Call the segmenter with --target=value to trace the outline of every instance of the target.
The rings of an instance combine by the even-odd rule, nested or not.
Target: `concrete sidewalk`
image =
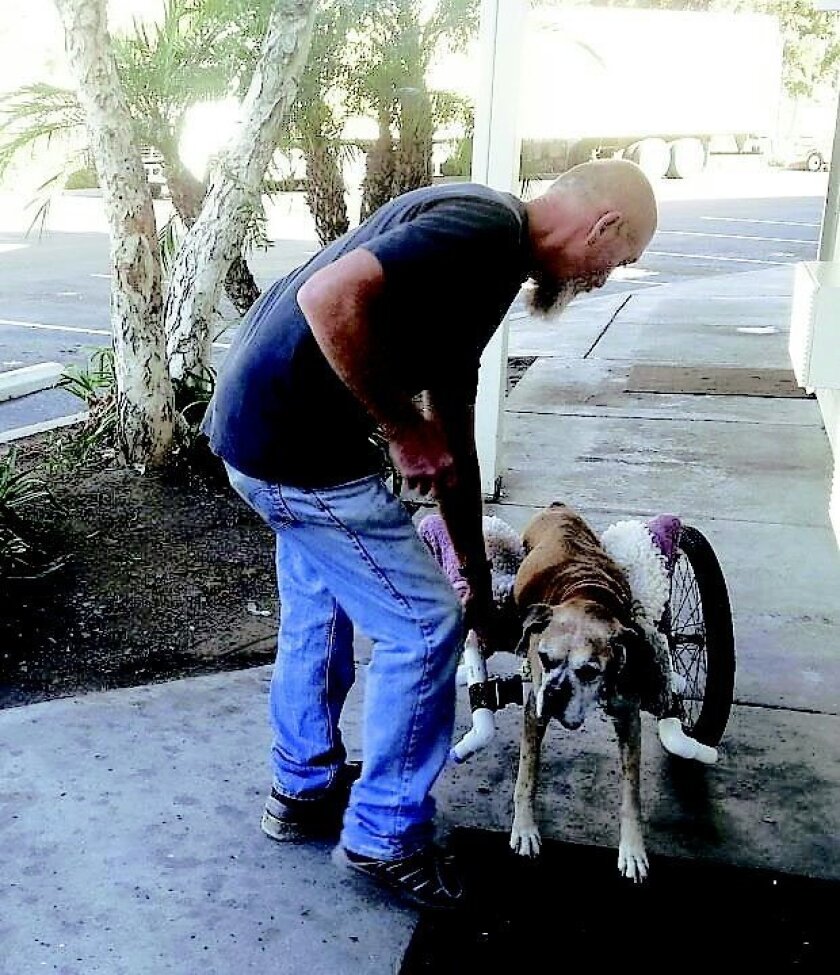
[[[519,317],[511,326],[510,355],[539,357],[508,398],[504,495],[494,511],[518,528],[540,507],[558,498],[574,503],[598,530],[623,517],[673,511],[703,530],[717,551],[729,585],[736,625],[738,665],[735,705],[718,765],[704,770],[689,788],[659,747],[652,718],[644,721],[643,805],[653,871],[659,853],[840,880],[840,557],[827,520],[829,449],[814,400],[626,392],[632,367],[640,363],[787,369],[786,334],[793,271],[781,268],[581,301],[552,326]],[[268,966],[287,975],[384,975],[398,971],[417,916],[347,886],[334,872],[327,847],[273,845],[257,828],[268,777],[265,708],[269,670],[265,668],[58,701],[0,712],[0,863],[0,974],[48,970],[70,975],[257,972]],[[545,837],[612,847],[617,846],[617,752],[609,723],[597,719],[575,734],[551,729],[546,746],[541,822]],[[497,740],[463,767],[446,769],[437,787],[442,835],[461,825],[508,831],[520,715],[510,708],[499,714]],[[366,653],[360,640],[360,679],[344,717],[347,740],[357,750]],[[458,733],[466,729],[469,715],[461,694]]]

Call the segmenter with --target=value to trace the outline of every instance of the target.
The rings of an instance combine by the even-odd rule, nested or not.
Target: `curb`
[[[42,433],[76,424],[87,419],[88,412],[79,413],[56,418],[25,426],[14,428],[0,433],[0,445],[9,444],[22,439]]]
[[[56,385],[64,372],[63,364],[56,362],[45,362],[0,373],[0,402],[24,396],[34,392],[38,392]]]

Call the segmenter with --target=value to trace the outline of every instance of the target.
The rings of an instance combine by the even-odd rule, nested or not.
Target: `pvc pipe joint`
[[[718,751],[714,748],[701,743],[685,734],[680,720],[677,716],[658,720],[658,731],[661,744],[669,753],[681,758],[700,761],[705,764],[715,764],[718,759]]]
[[[449,759],[456,764],[461,764],[491,741],[495,734],[495,715],[489,708],[476,708],[472,714],[472,727],[449,752]],[[474,634],[470,633],[465,643],[462,666],[459,670],[459,677],[465,677],[468,686],[486,682],[488,678],[485,659],[478,646]]]

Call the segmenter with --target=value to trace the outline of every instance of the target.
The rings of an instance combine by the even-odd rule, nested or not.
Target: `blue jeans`
[[[329,488],[306,489],[274,484],[248,477],[228,466],[231,485],[275,532],[280,614],[278,649],[270,690],[270,715],[274,734],[272,761],[275,786],[282,795],[302,799],[318,797],[332,783],[346,756],[339,725],[342,708],[354,680],[353,623],[374,642],[367,674],[363,718],[363,775],[353,787],[340,841],[353,852],[381,859],[395,859],[415,852],[431,842],[435,804],[429,792],[445,763],[454,728],[456,666],[464,635],[462,609],[453,588],[419,536],[405,508],[376,475]]]

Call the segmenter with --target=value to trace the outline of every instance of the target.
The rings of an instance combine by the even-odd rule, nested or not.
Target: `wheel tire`
[[[732,705],[735,675],[735,652],[731,610],[726,584],[719,562],[710,544],[698,529],[685,525],[681,532],[678,555],[671,583],[667,636],[675,671],[688,682],[683,696],[681,720],[686,733],[706,745],[717,745],[724,733]]]
[[[707,154],[706,147],[700,138],[682,138],[674,141],[669,145],[670,157],[667,176],[671,178],[689,178],[697,175],[704,170],[707,160]]]
[[[810,172],[819,172],[823,170],[824,166],[824,160],[822,154],[818,151],[813,151],[807,156],[806,163],[806,169]]]
[[[640,166],[649,179],[654,180],[663,178],[667,173],[670,163],[671,155],[667,143],[661,138],[646,138],[629,146],[624,152],[624,157]]]

